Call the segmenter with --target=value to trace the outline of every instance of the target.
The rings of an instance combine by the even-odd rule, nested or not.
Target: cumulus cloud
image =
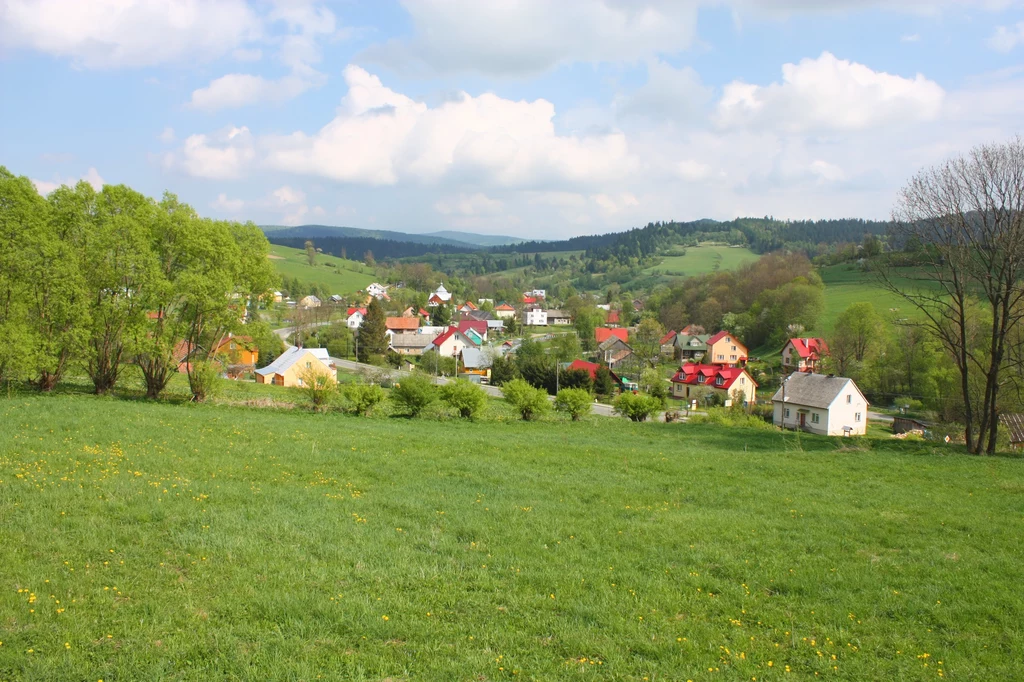
[[[676,68],[660,60],[653,60],[647,64],[647,82],[631,94],[617,98],[615,102],[615,107],[620,116],[637,116],[685,121],[695,119],[703,115],[712,95],[712,90],[704,85],[698,73],[692,68],[687,66]]]
[[[267,79],[263,77],[246,74],[228,74],[212,81],[208,86],[193,91],[190,103],[190,107],[208,112],[260,103],[279,103],[295,97],[323,82],[322,78],[312,79],[292,75],[277,79]]]
[[[259,19],[244,0],[0,0],[0,43],[10,49],[30,49],[60,57],[69,58],[77,65],[87,68],[143,67],[171,62],[214,59],[259,36],[261,28]]]
[[[567,0],[556,2],[548,0],[520,0],[516,2],[481,2],[477,0],[403,0],[415,28],[414,37],[409,41],[395,41],[367,50],[365,57],[400,69],[414,62],[438,71],[472,70],[486,73],[511,74],[536,73],[560,64],[576,61],[631,61],[666,52],[673,53],[690,46],[695,36],[698,0],[648,0],[633,2],[620,2],[616,0]]]
[[[192,175],[203,177],[236,177],[250,163],[281,171],[367,185],[393,185],[401,181],[435,183],[445,179],[505,187],[529,187],[572,184],[583,185],[623,178],[637,163],[629,153],[625,135],[615,132],[596,135],[558,135],[554,127],[555,108],[548,100],[513,101],[488,93],[475,97],[464,93],[433,108],[384,86],[378,77],[350,64],[344,73],[349,89],[339,107],[336,117],[314,134],[267,135],[254,139],[246,128],[232,128],[215,135],[194,135],[187,139],[181,153],[181,166]]]
[[[105,183],[105,181],[94,167],[90,167],[84,175],[77,179],[73,178],[62,178],[58,177],[51,181],[33,179],[31,180],[39,193],[45,196],[54,190],[62,186],[73,186],[80,181],[84,181],[90,184],[95,190],[99,191]]]
[[[1004,53],[1008,53],[1022,43],[1024,43],[1024,22],[1019,22],[1015,25],[1010,27],[1004,26],[998,26],[993,34],[988,40],[988,45],[994,50]]]
[[[212,207],[217,210],[230,213],[237,213],[242,210],[245,204],[244,200],[240,199],[229,199],[226,193],[220,193],[215,201],[211,203]]]
[[[874,70],[864,65],[837,58],[829,52],[825,52],[818,58],[783,65],[783,82],[764,86],[735,81],[725,86],[716,114],[718,124],[725,128],[760,126],[797,132],[816,130],[852,131],[894,122],[915,122],[933,120],[939,115],[946,94],[939,85],[920,74],[911,79]]]

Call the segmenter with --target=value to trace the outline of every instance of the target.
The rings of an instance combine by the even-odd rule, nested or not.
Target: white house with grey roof
[[[822,435],[835,436],[865,435],[869,402],[852,379],[821,374],[793,373],[787,377],[772,399],[774,407],[773,421],[775,425]]]

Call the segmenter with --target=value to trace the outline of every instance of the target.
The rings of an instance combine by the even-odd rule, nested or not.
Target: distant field
[[[316,284],[328,290],[332,294],[344,295],[363,289],[375,279],[371,269],[359,263],[324,254],[318,254],[316,267],[308,266],[305,251],[271,244],[271,255],[279,257],[270,259],[278,273],[289,278],[298,278],[303,284]],[[325,263],[333,263],[336,267],[327,267]]]
[[[17,394],[0,398],[0,547],[0,680],[622,680],[1016,680],[1024,657],[1020,553],[1024,460],[965,456],[957,447],[908,442],[835,439],[739,428],[633,423],[620,419],[536,423],[356,417],[300,411],[148,402],[114,397]]]
[[[720,270],[732,270],[746,262],[756,260],[759,256],[746,248],[736,248],[718,245],[706,245],[708,246],[688,247],[684,256],[666,256],[659,265],[653,266],[644,270],[644,274],[651,275],[658,274],[672,276],[692,276],[704,274]]]
[[[831,332],[837,319],[843,311],[853,303],[868,302],[872,304],[877,312],[885,319],[904,318],[913,319],[921,315],[916,309],[898,295],[887,290],[878,282],[876,273],[863,271],[852,265],[843,264],[822,268],[819,272],[826,285],[825,295],[825,309],[821,326],[824,333]],[[917,283],[905,280],[908,287],[921,286]]]

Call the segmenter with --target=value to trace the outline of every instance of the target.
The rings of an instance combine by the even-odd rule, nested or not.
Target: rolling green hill
[[[529,423],[360,418],[298,411],[158,403],[89,396],[20,394],[0,401],[0,542],[5,549],[0,576],[0,675],[13,679],[133,680],[137,679],[578,680],[797,679],[863,680],[1016,679],[1024,652],[1019,556],[1024,468],[1020,459],[967,457],[953,447],[907,442],[833,439],[736,428],[634,423],[615,419]]]
[[[373,270],[360,263],[324,254],[318,254],[316,266],[309,266],[304,250],[275,245],[271,245],[270,252],[272,261],[279,274],[291,278],[298,278],[303,284],[316,284],[327,290],[332,294],[346,295],[361,290],[374,280]],[[331,263],[335,266],[330,268],[326,263]]]
[[[758,255],[744,247],[734,247],[722,245],[702,245],[695,247],[687,247],[684,255],[669,255],[663,257],[661,263],[644,270],[644,274],[651,275],[657,274],[674,277],[686,277],[709,273],[719,270],[731,270],[746,262],[758,259]]]
[[[869,271],[864,271],[852,264],[843,264],[819,269],[820,274],[826,286],[825,295],[825,307],[821,327],[825,333],[831,332],[839,315],[853,303],[870,302],[878,313],[888,320],[903,318],[914,319],[920,316],[920,312],[898,295],[889,291],[879,283],[876,273]],[[911,288],[921,286],[917,283],[905,280],[906,285]]]

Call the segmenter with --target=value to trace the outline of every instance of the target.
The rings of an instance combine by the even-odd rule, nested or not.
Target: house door
[[[799,416],[799,424],[802,429],[806,426],[806,413],[800,413]]]

